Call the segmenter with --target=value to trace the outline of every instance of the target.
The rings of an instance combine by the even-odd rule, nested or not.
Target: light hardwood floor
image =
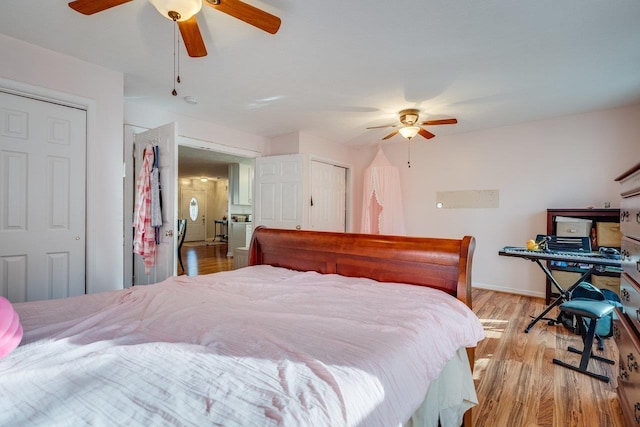
[[[177,271],[179,275],[185,274],[193,276],[231,270],[233,269],[233,257],[227,257],[228,244],[220,244],[205,246],[182,246],[182,256],[184,267],[184,272],[178,263]]]
[[[568,352],[566,348],[570,345],[582,349],[581,337],[573,334],[560,325],[550,326],[543,320],[536,323],[529,333],[524,333],[526,326],[545,308],[543,299],[521,296],[477,289],[473,289],[473,308],[484,326],[486,337],[477,347],[474,380],[478,392],[479,404],[473,411],[474,426],[481,427],[625,427],[616,392],[617,366],[611,366],[595,361],[591,361],[588,368],[611,377],[611,383],[605,383],[587,376],[553,364],[553,357],[575,364],[579,364],[579,355]],[[233,269],[233,258],[226,258],[227,244],[212,246],[183,247],[183,261],[188,275],[205,274]],[[612,337],[605,340],[604,356],[617,361],[617,350]],[[557,311],[553,311],[549,317],[557,317]]]
[[[550,326],[545,320],[538,321],[528,333],[524,333],[525,327],[545,308],[543,299],[473,289],[473,308],[485,327],[486,338],[477,346],[474,376],[480,404],[474,409],[473,418],[475,427],[530,427],[535,426],[574,427],[624,427],[625,424],[616,393],[617,367],[594,361],[589,362],[589,369],[609,376],[612,380],[609,384],[552,363],[553,357],[577,365],[581,356],[566,351],[568,344],[582,350],[581,338],[559,325]],[[617,349],[613,338],[607,338],[605,342],[604,356],[617,361]],[[555,317],[558,310],[553,310],[549,317]]]

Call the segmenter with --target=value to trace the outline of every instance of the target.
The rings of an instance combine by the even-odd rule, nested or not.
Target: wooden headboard
[[[302,271],[315,271],[321,273],[333,273],[351,277],[365,277],[384,282],[398,282],[430,287],[442,290],[456,297],[471,308],[471,276],[472,258],[475,247],[475,237],[467,236],[461,239],[447,239],[344,233],[287,230],[258,227],[254,231],[249,250],[249,265],[265,264]]]

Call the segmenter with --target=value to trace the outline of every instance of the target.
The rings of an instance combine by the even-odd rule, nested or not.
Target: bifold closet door
[[[85,294],[86,148],[86,111],[79,109],[8,93],[0,92],[0,294],[13,302],[41,300]]]

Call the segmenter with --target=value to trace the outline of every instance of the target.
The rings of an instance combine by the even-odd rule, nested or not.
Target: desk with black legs
[[[215,219],[217,220],[214,220],[214,228],[215,226],[214,235],[214,242],[219,236],[221,239],[221,241],[227,241],[228,239],[228,221],[227,219],[219,220]],[[220,226],[220,230],[218,232],[218,226]]]
[[[526,333],[540,320],[544,318],[553,308],[568,300],[571,292],[583,281],[587,278],[599,267],[620,267],[621,263],[620,259],[608,258],[597,252],[574,252],[552,251],[530,250],[519,247],[510,247],[508,246],[499,251],[499,255],[522,258],[534,262],[542,269],[546,276],[558,290],[560,294],[541,314],[534,318],[524,331]],[[565,290],[560,285],[551,273],[546,264],[540,261],[547,261],[549,260],[583,264],[589,266],[585,273],[573,284]]]

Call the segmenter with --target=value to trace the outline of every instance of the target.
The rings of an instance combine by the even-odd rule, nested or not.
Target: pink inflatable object
[[[9,301],[3,297],[0,297],[0,359],[12,352],[19,344],[23,335],[23,330],[17,313]]]

